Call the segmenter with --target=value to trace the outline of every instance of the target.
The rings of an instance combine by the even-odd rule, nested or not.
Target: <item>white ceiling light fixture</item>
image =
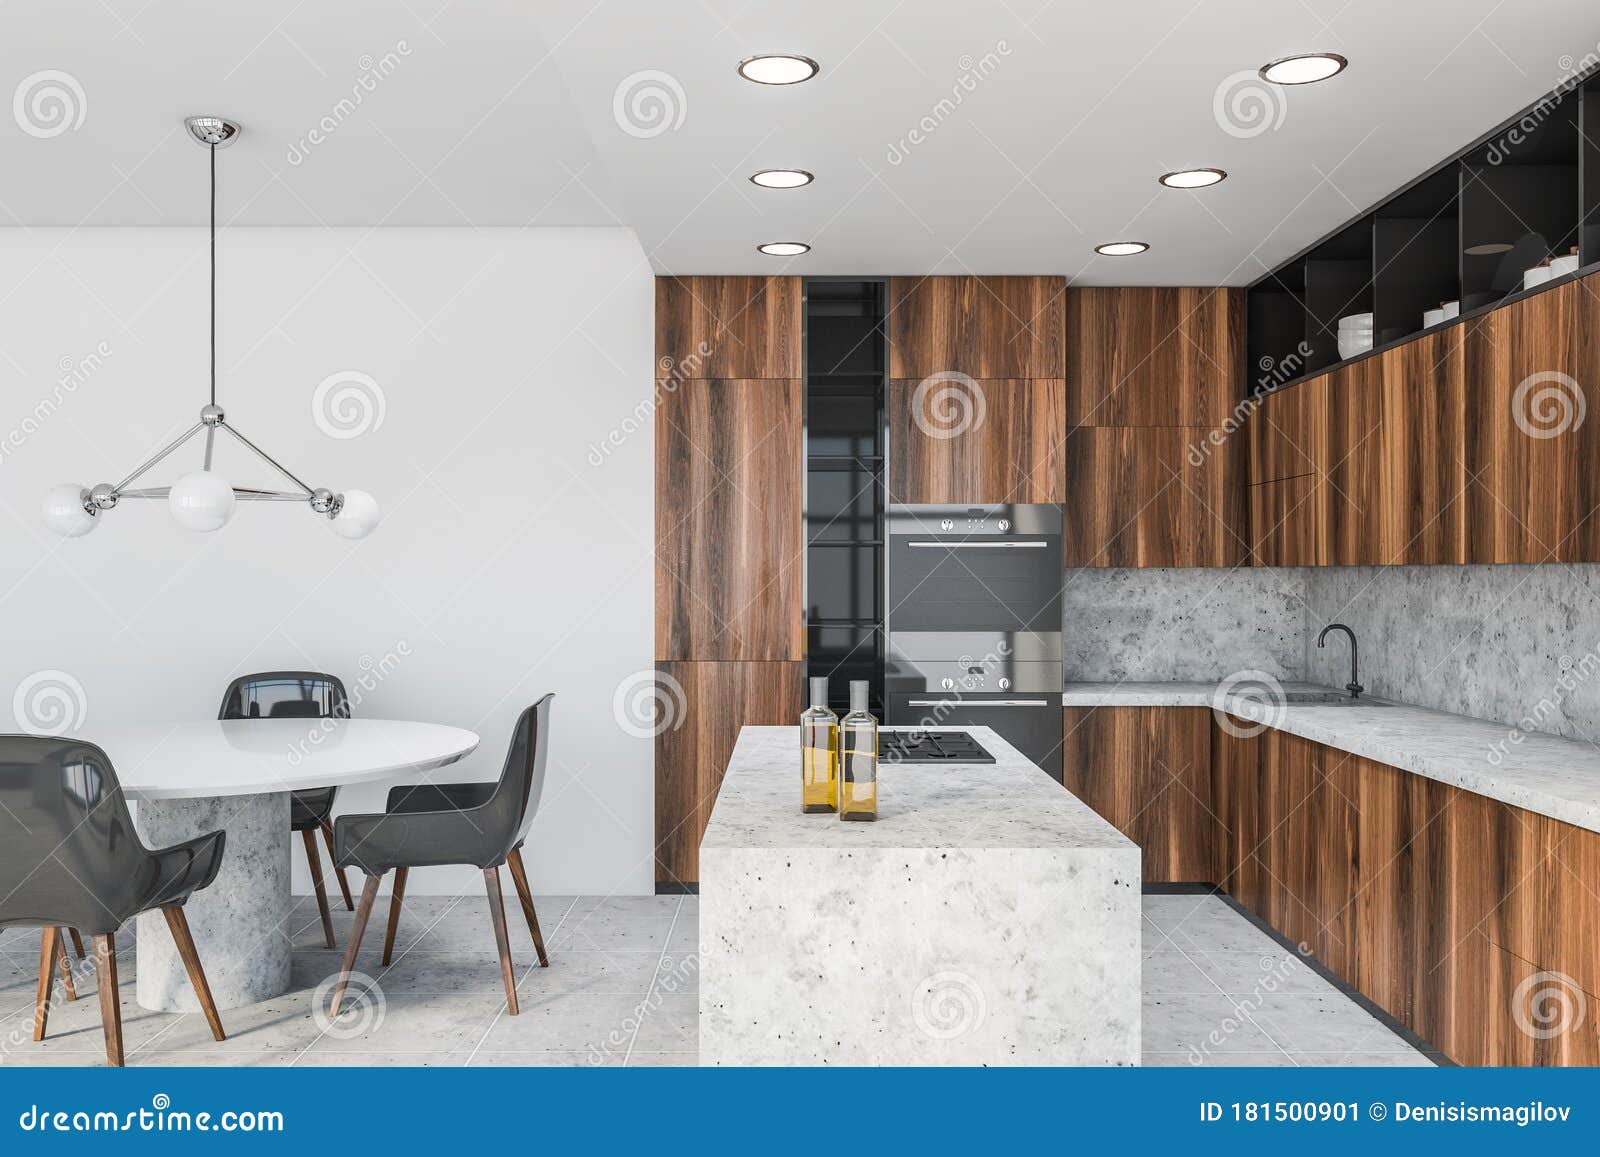
[[[763,243],[757,246],[758,251],[767,255],[784,257],[797,256],[808,252],[811,248],[809,244],[793,241]]]
[[[1208,167],[1169,172],[1158,178],[1160,183],[1168,188],[1187,189],[1195,189],[1208,187],[1217,184],[1226,179],[1228,174],[1222,169]]]
[[[1259,75],[1268,82],[1288,86],[1319,82],[1337,75],[1348,66],[1348,60],[1339,54],[1329,53],[1307,53],[1281,58],[1270,62],[1259,69]]]
[[[738,64],[738,73],[748,80],[765,85],[787,85],[803,82],[817,75],[821,68],[816,61],[804,56],[785,54],[764,54],[746,58]]]
[[[283,501],[307,503],[312,511],[328,520],[332,529],[345,538],[362,538],[376,527],[380,515],[372,495],[353,489],[339,494],[324,488],[311,488],[226,421],[225,411],[216,403],[216,152],[233,144],[240,132],[239,124],[219,117],[190,117],[184,121],[190,135],[210,152],[210,401],[201,408],[198,421],[116,484],[101,483],[89,489],[72,482],[48,490],[43,503],[43,520],[48,528],[65,537],[80,537],[97,527],[103,515],[125,498],[165,499],[176,522],[189,529],[208,533],[227,525],[238,501]],[[211,468],[217,431],[225,431],[294,486],[292,492],[235,487]],[[172,486],[131,488],[133,483],[201,432],[205,440],[202,469],[183,475]]]
[[[1146,252],[1150,247],[1148,243],[1137,241],[1119,241],[1095,246],[1095,252],[1106,256],[1126,256],[1135,255]]]
[[[779,168],[762,170],[751,175],[749,181],[764,188],[783,189],[802,187],[814,181],[814,175],[806,170]]]

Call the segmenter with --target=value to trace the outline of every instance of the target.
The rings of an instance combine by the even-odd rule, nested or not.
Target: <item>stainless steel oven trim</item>
[[[939,548],[951,550],[966,549],[1043,549],[1051,545],[1046,541],[1040,540],[1018,541],[976,541],[972,540],[954,541],[934,541],[914,540],[907,543],[908,548]]]
[[[907,699],[907,706],[916,707],[943,707],[980,709],[994,707],[1047,707],[1051,705],[1048,699],[959,700],[951,699]]]

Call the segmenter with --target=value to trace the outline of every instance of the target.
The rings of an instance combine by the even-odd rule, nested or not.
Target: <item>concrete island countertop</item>
[[[1218,703],[1219,683],[1205,682],[1068,683],[1063,697],[1064,706],[1223,706],[1234,714],[1313,741],[1424,776],[1592,831],[1600,832],[1600,748],[1586,741],[1521,731],[1509,725],[1400,703],[1362,707],[1321,704],[1270,704],[1228,694]],[[1327,692],[1334,689],[1309,683],[1284,683],[1285,692]]]

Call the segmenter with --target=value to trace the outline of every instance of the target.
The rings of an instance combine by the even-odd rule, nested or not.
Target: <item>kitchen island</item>
[[[1140,1056],[1140,851],[1134,844],[988,728],[967,728],[995,763],[881,766],[878,821],[842,824],[835,815],[801,814],[799,728],[745,726],[734,750],[700,849],[700,1055],[706,1065],[1133,1065]]]

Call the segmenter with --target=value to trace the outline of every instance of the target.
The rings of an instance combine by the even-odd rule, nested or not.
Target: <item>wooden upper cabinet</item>
[[[799,277],[690,276],[656,278],[656,352],[658,373],[686,379],[798,379],[802,377],[802,291]]]
[[[894,381],[889,390],[889,501],[896,503],[1057,503],[1066,501],[1064,383],[1061,379],[1015,380],[936,378],[919,381]]]
[[[940,373],[957,373],[980,379],[1059,379],[1065,377],[1065,279],[1053,276],[930,276],[889,278],[888,334],[891,378],[918,380]]]
[[[1241,395],[1245,330],[1245,293],[1239,289],[1194,287],[1093,287],[1069,289],[1066,296],[1068,381],[1068,422],[1074,426],[1221,426],[1229,420]]]
[[[789,660],[803,656],[802,600],[804,565],[802,534],[802,392],[799,380],[690,380],[662,392],[656,413],[656,656],[658,660]]]
[[[1238,565],[1246,554],[1245,488],[1242,484],[1243,441],[1225,431],[1178,427],[1085,427],[1068,429],[1065,449],[1068,499],[1064,506],[1065,564],[1070,567],[1226,567]]]
[[[1246,421],[1249,447],[1249,483],[1258,484],[1323,473],[1327,458],[1326,428],[1322,418],[1326,411],[1331,375],[1326,375],[1268,395],[1256,401]]]
[[[1377,511],[1382,565],[1467,563],[1467,524],[1466,409],[1462,329],[1457,327],[1418,338],[1379,355],[1374,361],[1381,415]]]

